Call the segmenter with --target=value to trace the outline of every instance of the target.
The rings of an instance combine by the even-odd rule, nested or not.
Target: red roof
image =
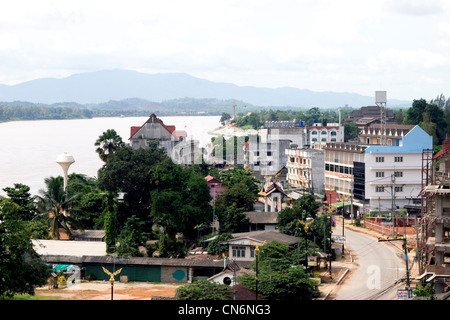
[[[446,138],[443,143],[443,149],[436,153],[436,154],[433,158],[433,159],[437,159],[444,155],[450,151],[450,138]]]
[[[151,114],[148,120],[142,126],[138,127],[135,126],[131,127],[131,134],[130,139],[148,122],[150,121],[150,119],[154,118],[172,135],[176,128],[174,125],[165,125],[161,119],[159,119],[154,113],[152,114]]]
[[[205,177],[205,179],[208,183],[209,182],[214,180],[220,183],[220,181],[214,177],[210,175],[209,175]]]

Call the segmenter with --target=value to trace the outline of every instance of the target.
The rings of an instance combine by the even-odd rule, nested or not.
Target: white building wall
[[[366,184],[365,189],[366,199],[370,199],[370,207],[371,211],[391,212],[393,206],[397,212],[402,209],[406,204],[412,204],[412,198],[417,198],[421,190],[422,154],[365,154],[365,174]],[[403,161],[394,161],[397,159],[401,157]],[[383,163],[379,160],[383,158]]]

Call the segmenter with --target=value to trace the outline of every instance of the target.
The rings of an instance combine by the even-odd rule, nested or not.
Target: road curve
[[[398,285],[396,285],[396,279],[404,278],[406,273],[403,256],[400,251],[388,242],[380,242],[375,238],[365,234],[345,229],[346,245],[346,251],[349,250],[354,260],[353,264],[349,267],[351,271],[343,283],[334,294],[335,300],[387,300],[396,299],[396,292]]]

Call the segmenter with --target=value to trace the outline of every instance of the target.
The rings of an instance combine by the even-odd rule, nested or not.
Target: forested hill
[[[77,119],[97,117],[132,116],[149,116],[152,112],[159,116],[180,115],[221,115],[222,111],[232,114],[233,110],[233,105],[237,105],[237,111],[242,111],[241,108],[249,111],[259,109],[249,104],[247,106],[243,101],[231,100],[203,99],[184,98],[157,102],[148,101],[143,99],[126,99],[118,101],[114,100],[97,104],[89,104],[85,105],[73,102],[57,103],[49,105],[18,101],[12,102],[0,102],[0,122],[22,120],[66,119]]]

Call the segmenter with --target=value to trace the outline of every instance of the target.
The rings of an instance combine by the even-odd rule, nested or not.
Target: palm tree
[[[46,216],[48,220],[51,233],[53,238],[60,239],[60,228],[63,228],[69,236],[72,234],[71,229],[72,226],[82,230],[83,228],[76,218],[71,214],[71,210],[75,202],[80,196],[77,194],[68,198],[63,186],[63,177],[60,176],[56,177],[45,178],[45,183],[47,187],[47,190],[39,189],[40,196],[36,196],[38,212],[42,216]]]
[[[117,133],[114,129],[109,129],[106,131],[96,140],[95,145],[99,148],[95,149],[102,161],[106,162],[109,156],[117,150],[125,146],[125,144],[122,139]]]

